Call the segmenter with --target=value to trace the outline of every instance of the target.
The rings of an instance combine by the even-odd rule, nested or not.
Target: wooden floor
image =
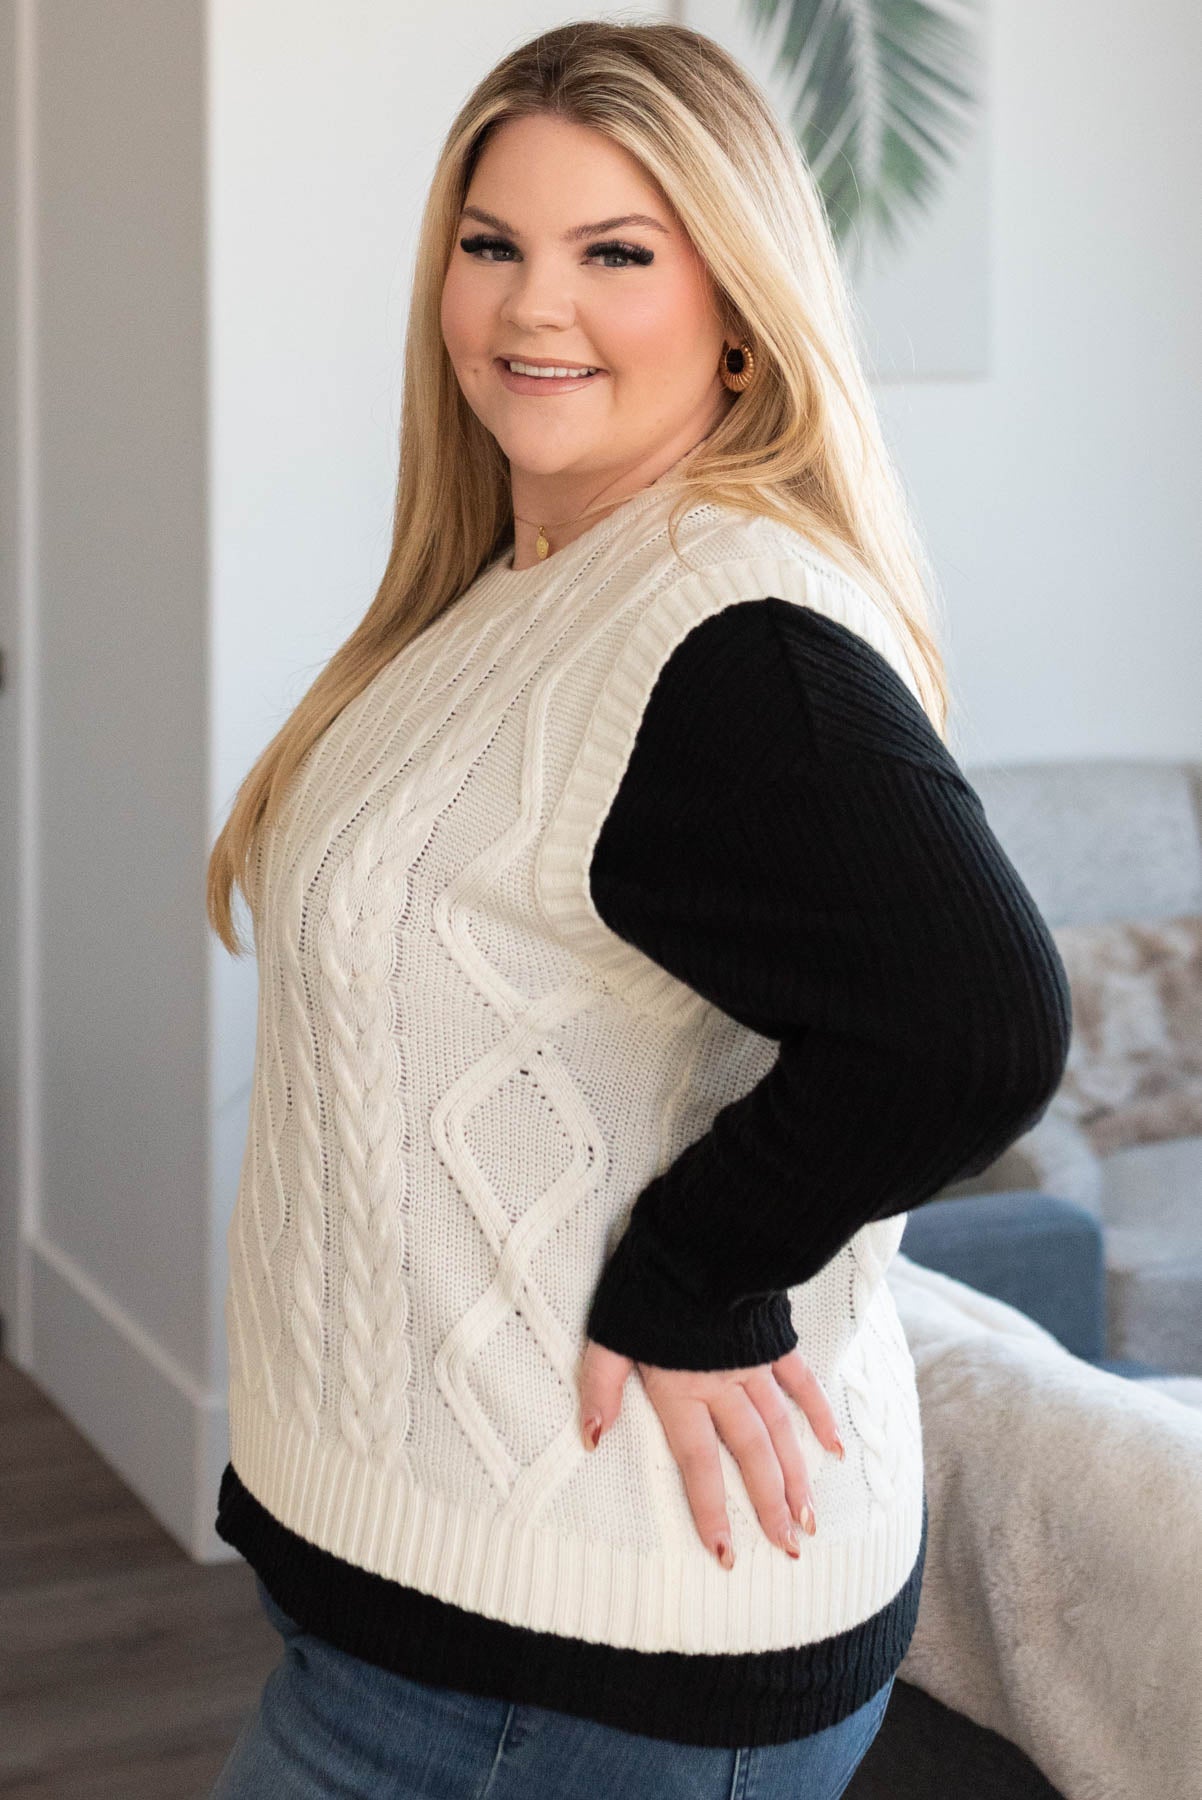
[[[34,1383],[4,1357],[0,1361],[0,1796],[16,1800],[204,1800],[281,1646],[258,1605],[252,1572],[243,1561],[207,1566],[194,1564]]]

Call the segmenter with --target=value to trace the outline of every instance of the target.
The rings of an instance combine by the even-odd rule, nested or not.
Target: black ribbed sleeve
[[[587,1321],[591,1339],[639,1360],[669,1368],[716,1369],[770,1362],[796,1344],[786,1289],[815,1275],[865,1223],[912,1210],[952,1182],[984,1168],[1042,1116],[1063,1075],[1072,1023],[1067,975],[1045,922],[987,821],[980,799],[901,678],[861,636],[820,612],[773,597],[731,604],[691,629],[662,668],[589,868],[593,903],[608,926],[725,1012],[781,1045],[772,1067],[637,1197],[628,1227],[601,1274]]]

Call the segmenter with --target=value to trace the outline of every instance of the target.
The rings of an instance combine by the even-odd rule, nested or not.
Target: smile
[[[529,362],[522,359],[497,357],[495,363],[502,384],[515,393],[551,395],[575,391],[606,376],[606,371],[593,365],[544,364]]]
[[[576,375],[590,375],[598,372],[597,368],[592,366],[560,365],[549,366],[532,364],[513,359],[503,359],[511,372],[530,375],[536,378],[564,378]]]

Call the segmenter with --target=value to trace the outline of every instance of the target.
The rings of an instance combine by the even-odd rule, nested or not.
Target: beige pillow
[[[1191,914],[1163,920],[1122,921],[1055,928],[1052,933],[1063,959],[1072,994],[1073,1030],[1065,1076],[1049,1110],[1075,1122],[1100,1156],[1128,1145],[1202,1134],[1202,915]]]

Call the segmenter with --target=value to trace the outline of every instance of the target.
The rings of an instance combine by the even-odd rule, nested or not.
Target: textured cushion
[[[1053,933],[1071,983],[1073,1011],[1072,1042],[1064,1078],[1049,1110],[1081,1128],[1099,1157],[1132,1145],[1202,1135],[1202,914],[1188,914],[1165,920],[1128,920],[1058,927]]]

